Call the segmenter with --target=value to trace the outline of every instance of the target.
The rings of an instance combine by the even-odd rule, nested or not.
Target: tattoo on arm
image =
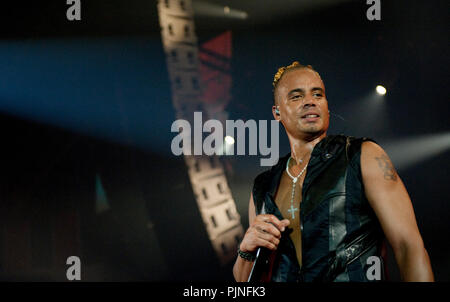
[[[375,158],[377,161],[379,166],[383,172],[384,174],[384,179],[389,180],[396,181],[397,179],[396,171],[395,170],[388,156],[384,154],[383,154],[379,157],[375,157]]]

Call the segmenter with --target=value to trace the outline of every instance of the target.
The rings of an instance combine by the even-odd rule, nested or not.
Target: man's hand
[[[242,252],[255,252],[260,247],[265,247],[271,250],[276,250],[280,241],[281,234],[290,223],[289,220],[285,219],[280,221],[275,215],[265,214],[256,215],[255,207],[252,194],[251,193],[249,204],[249,227],[239,247]],[[233,268],[233,274],[236,281],[240,282],[247,281],[252,268],[253,262],[245,260],[238,255]]]
[[[263,247],[267,248],[271,250],[276,250],[280,241],[281,234],[290,223],[289,220],[285,219],[280,221],[278,218],[273,215],[267,214],[262,214],[255,217],[247,231],[240,246],[240,250],[244,252],[255,252],[259,247]]]

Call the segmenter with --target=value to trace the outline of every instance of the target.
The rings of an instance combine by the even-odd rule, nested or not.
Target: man
[[[391,244],[403,281],[434,281],[429,258],[418,229],[410,198],[401,180],[384,150],[372,140],[365,138],[358,139],[341,135],[327,136],[329,124],[329,113],[324,84],[319,74],[311,67],[296,63],[280,68],[274,78],[274,105],[272,109],[274,118],[283,124],[290,142],[291,152],[268,171],[258,175],[255,181],[249,204],[249,227],[239,247],[238,256],[232,271],[237,281],[248,281],[259,247],[273,251],[270,281],[302,281],[365,281],[384,279],[382,268],[378,267],[378,273],[374,265],[382,266],[382,256],[384,237]]]

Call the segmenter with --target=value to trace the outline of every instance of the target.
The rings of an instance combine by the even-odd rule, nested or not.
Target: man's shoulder
[[[254,188],[259,188],[268,186],[274,176],[280,169],[284,169],[285,163],[286,165],[287,160],[290,156],[290,153],[288,153],[284,156],[280,157],[277,163],[266,170],[263,171],[256,175],[254,179]]]
[[[258,174],[254,179],[254,189],[255,189],[268,186],[270,183],[273,175],[271,169],[269,169]]]
[[[315,152],[316,156],[320,154],[325,154],[330,153],[335,154],[337,153],[344,152],[348,161],[355,158],[354,156],[361,152],[362,146],[365,142],[372,142],[376,144],[375,140],[369,137],[358,137],[349,135],[341,134],[337,134],[335,135],[328,135],[321,141],[319,143],[313,152]]]
[[[367,141],[371,141],[375,142],[376,141],[372,138],[364,136],[359,137],[350,135],[341,134],[338,134],[334,135],[329,135],[324,138],[330,143],[332,142],[337,143],[347,143],[345,144],[354,143],[361,143]]]
[[[259,173],[255,178],[255,182],[263,180],[271,177],[271,176],[276,170],[280,169],[280,167],[290,155],[290,153],[289,153],[284,156],[279,158],[278,162],[274,165],[270,167],[262,172]]]
[[[338,145],[346,146],[345,147],[347,154],[350,158],[361,150],[361,147],[364,142],[371,142],[376,144],[375,140],[369,137],[358,137],[349,135],[341,134],[335,134],[331,135],[327,135],[323,140],[324,141],[319,142],[320,146],[319,147],[324,151],[335,148],[337,144]],[[278,162],[274,165],[256,175],[254,179],[254,185],[262,186],[266,186],[271,180],[275,172],[285,167],[284,166],[290,154],[288,152],[287,154],[279,158]]]
[[[373,138],[367,137],[358,137],[348,136],[346,146],[347,152],[351,155],[361,152],[363,144],[367,143],[372,144],[377,144],[375,140]]]

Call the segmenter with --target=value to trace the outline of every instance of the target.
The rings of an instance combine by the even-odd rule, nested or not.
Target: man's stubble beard
[[[322,126],[321,128],[319,125],[299,125],[299,132],[302,133],[313,135],[318,134],[322,132],[323,134],[324,130]]]
[[[307,137],[308,140],[316,138],[322,135],[327,132],[328,128],[324,124],[318,125],[319,124],[315,124],[313,125],[298,125],[297,132],[298,130],[298,134],[303,137]]]

